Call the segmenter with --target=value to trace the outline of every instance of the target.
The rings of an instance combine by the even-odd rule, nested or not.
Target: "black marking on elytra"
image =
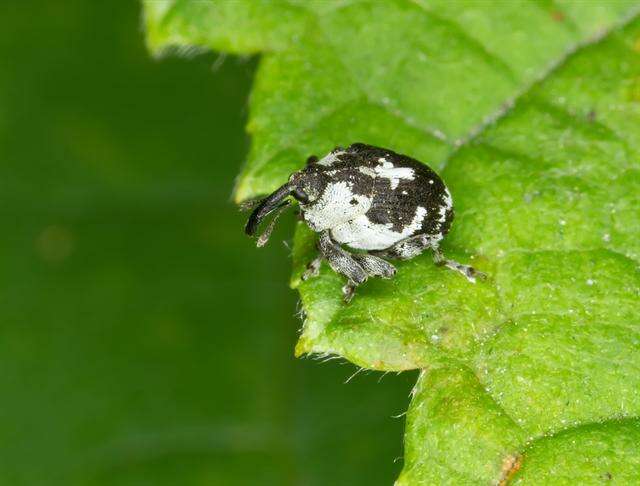
[[[396,153],[392,151],[375,147],[370,147],[363,144],[356,144],[357,146],[353,156],[361,163],[365,163],[373,169],[380,164],[379,159],[383,158],[395,168],[410,168],[413,172],[413,180],[401,178],[397,180],[397,186],[393,189],[389,178],[379,177],[375,179],[372,206],[367,215],[371,221],[381,224],[391,224],[394,231],[401,232],[404,227],[413,221],[418,207],[424,207],[427,211],[420,228],[410,235],[421,233],[436,234],[448,231],[451,221],[450,217],[446,219],[444,224],[439,223],[440,214],[439,210],[444,205],[446,187],[440,177],[427,166],[407,156]]]
[[[305,181],[304,185],[312,186],[317,189],[305,192],[316,192],[321,197],[329,182],[345,181],[354,194],[366,196],[372,198],[371,207],[366,214],[371,222],[385,225],[390,224],[393,231],[400,232],[413,221],[419,206],[427,210],[419,228],[410,234],[426,233],[431,235],[440,234],[444,235],[448,232],[453,216],[452,210],[447,211],[444,222],[439,221],[441,217],[440,210],[445,204],[445,185],[439,176],[427,166],[410,157],[382,148],[356,143],[345,150],[339,147],[333,150],[337,160],[328,166],[313,164],[300,171],[300,179]],[[381,165],[380,158],[391,164],[395,168],[409,168],[413,173],[413,180],[399,178],[395,188],[388,177],[373,177],[360,169],[365,168],[371,172]]]

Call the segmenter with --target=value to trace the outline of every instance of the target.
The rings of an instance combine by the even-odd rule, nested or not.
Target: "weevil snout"
[[[258,246],[263,246],[266,242],[274,226],[280,211],[286,207],[290,202],[286,200],[290,195],[294,198],[303,206],[311,204],[319,197],[326,183],[325,178],[319,169],[311,166],[302,170],[295,172],[290,176],[289,181],[261,201],[251,214],[245,227],[245,233],[250,236],[254,236],[263,220],[273,213],[278,211],[266,231],[260,237],[258,241]]]
[[[250,236],[254,236],[261,222],[270,214],[284,205],[289,204],[284,200],[289,196],[290,196],[295,188],[290,182],[288,182],[261,201],[253,211],[249,218],[245,227],[245,233]]]

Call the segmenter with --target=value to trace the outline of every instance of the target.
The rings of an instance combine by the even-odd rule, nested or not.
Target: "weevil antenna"
[[[260,247],[264,246],[268,241],[277,221],[279,217],[282,213],[290,204],[290,200],[285,200],[280,203],[274,211],[274,215],[264,231],[259,235],[257,242],[257,246]]]

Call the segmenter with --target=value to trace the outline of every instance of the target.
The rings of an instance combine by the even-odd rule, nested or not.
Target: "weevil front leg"
[[[342,288],[344,299],[347,303],[352,299],[356,287],[366,281],[368,276],[364,269],[357,261],[353,255],[341,248],[339,244],[333,241],[328,230],[320,232],[318,244],[318,248],[322,256],[326,259],[330,266],[335,272],[346,276],[348,280],[347,284]]]
[[[314,259],[307,264],[306,268],[301,277],[302,280],[305,281],[311,278],[315,277],[319,275],[320,268],[322,260],[322,256],[320,255]]]

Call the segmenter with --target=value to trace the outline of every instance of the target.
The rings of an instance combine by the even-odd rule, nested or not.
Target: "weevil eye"
[[[309,197],[303,190],[296,188],[292,193],[293,197],[300,202],[306,205],[309,201]]]

